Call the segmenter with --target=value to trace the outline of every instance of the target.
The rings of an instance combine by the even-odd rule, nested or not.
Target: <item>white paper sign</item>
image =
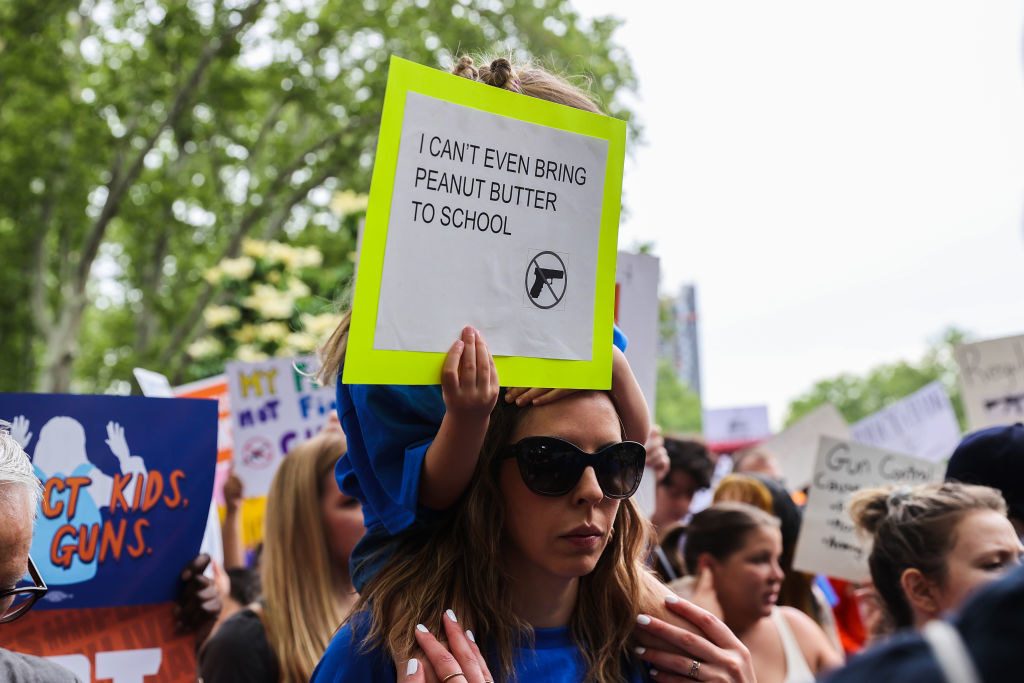
[[[133,373],[137,381],[144,396],[149,397],[158,397],[165,398],[174,396],[170,383],[166,376],[160,373],[137,367],[133,369]]]
[[[1024,422],[1024,335],[956,346],[955,355],[959,365],[964,404],[970,430],[974,431],[988,427]]]
[[[780,464],[785,482],[791,490],[799,490],[808,485],[818,448],[820,436],[829,436],[840,439],[850,439],[850,428],[833,404],[826,404],[819,407],[761,445],[764,448],[774,454]]]
[[[312,377],[318,366],[314,356],[277,358],[255,363],[229,362],[226,369],[232,410],[234,445],[234,472],[242,480],[247,497],[266,496],[276,469],[288,450],[316,434],[325,423],[329,412],[336,409],[334,388],[319,386]]]
[[[940,480],[944,469],[939,464],[888,452],[853,442],[821,437],[793,562],[794,569],[811,573],[817,573],[861,583],[869,578],[867,559],[869,545],[860,538],[848,511],[848,503],[853,493],[866,488],[903,484],[911,486]]]
[[[629,339],[625,355],[636,378],[652,415],[655,407],[656,393],[659,317],[658,285],[659,281],[659,258],[649,254],[637,254],[619,251],[617,259],[615,317],[616,323]]]
[[[703,409],[702,414],[703,435],[706,441],[712,443],[742,441],[749,441],[769,436],[771,432],[768,416],[768,408],[764,405],[710,409]]]
[[[597,255],[608,141],[524,122],[411,92],[407,93],[382,274],[374,348],[384,350],[446,352],[467,323],[479,328],[494,355],[583,360],[592,358]]]
[[[961,439],[961,433],[954,410],[947,394],[940,382],[935,381],[851,426],[852,439],[863,444],[907,454],[934,462],[941,462],[949,458]]]

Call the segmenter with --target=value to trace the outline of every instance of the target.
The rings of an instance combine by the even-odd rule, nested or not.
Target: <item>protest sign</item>
[[[174,396],[171,386],[167,377],[161,373],[152,371],[142,368],[137,367],[133,369],[133,373],[144,396],[162,398]]]
[[[158,675],[160,680],[194,680],[193,642],[190,636],[175,636],[172,601],[178,596],[180,571],[197,553],[208,521],[216,447],[216,406],[210,401],[154,399],[134,397],[27,394],[0,394],[0,417],[12,423],[11,433],[31,457],[44,488],[30,553],[50,591],[25,617],[4,626],[4,646],[18,651],[57,658],[87,681],[103,678],[138,681],[145,675]]]
[[[946,461],[961,439],[960,428],[954,410],[947,394],[940,382],[936,381],[852,425],[851,432],[853,440],[863,444],[907,454],[934,462]]]
[[[775,456],[782,470],[784,481],[791,490],[799,490],[808,485],[818,449],[819,437],[829,436],[841,439],[850,439],[850,427],[832,404],[824,404],[760,445]]]
[[[939,464],[889,452],[849,441],[822,436],[812,474],[807,503],[792,565],[799,571],[818,573],[855,582],[868,580],[867,547],[858,535],[848,511],[848,504],[852,494],[862,489],[891,485],[916,485],[940,480],[944,471]]]
[[[771,430],[768,417],[768,408],[764,405],[710,409],[702,409],[702,430],[705,440],[711,443],[718,442],[739,442],[750,441],[771,436]]]
[[[621,121],[493,87],[392,57],[356,284],[343,380],[351,383],[438,384],[444,356],[465,325],[474,325],[489,343],[503,385],[608,389],[610,383],[612,310],[625,129]]]
[[[1024,335],[956,346],[954,352],[959,365],[964,404],[970,431],[974,431],[988,427],[1024,422]]]
[[[235,450],[234,471],[242,481],[247,496],[266,496],[276,469],[288,450],[316,434],[326,422],[329,412],[337,409],[334,388],[320,386],[312,376],[318,366],[314,355],[292,358],[276,358],[254,363],[229,362],[226,369],[232,412]]]
[[[656,393],[659,310],[658,292],[659,274],[659,258],[649,254],[636,254],[620,251],[617,258],[614,315],[615,322],[628,338],[625,355],[641,389],[653,419]],[[652,515],[655,508],[656,482],[652,471],[647,468],[633,499],[647,517]]]

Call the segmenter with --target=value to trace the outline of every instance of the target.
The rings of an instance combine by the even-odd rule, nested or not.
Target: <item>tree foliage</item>
[[[965,429],[965,416],[961,392],[958,381],[958,369],[952,349],[966,340],[966,333],[953,327],[947,329],[918,362],[914,363],[904,361],[876,366],[862,376],[846,373],[816,383],[811,389],[790,404],[786,424],[789,425],[825,403],[833,403],[849,424],[858,421],[934,381],[939,379],[949,395],[961,427]]]
[[[677,377],[670,360],[665,358],[660,358],[658,363],[656,396],[655,421],[665,433],[685,433],[700,434],[702,430],[702,409],[699,396]]]
[[[340,191],[367,192],[390,54],[442,67],[466,50],[482,50],[535,60],[562,73],[582,74],[611,115],[630,118],[615,94],[636,86],[628,57],[611,39],[618,23],[608,18],[585,21],[563,0],[137,0],[10,0],[0,4],[0,188],[0,248],[5,264],[0,273],[0,345],[9,369],[0,375],[0,390],[121,391],[133,365],[151,367],[180,381],[199,373],[185,349],[206,333],[202,311],[226,303],[234,294],[225,284],[202,276],[220,261],[238,257],[247,237],[320,248],[324,261],[319,280],[325,299],[337,296],[351,277],[357,220],[330,205]]]

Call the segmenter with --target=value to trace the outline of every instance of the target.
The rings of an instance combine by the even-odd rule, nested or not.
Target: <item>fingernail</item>
[[[454,612],[450,609],[445,610],[445,615],[453,622],[457,623],[457,619]]]
[[[469,640],[474,643],[476,642],[475,638],[472,632],[473,631],[466,629],[466,634]]]
[[[412,657],[408,662],[407,666],[406,675],[411,676],[417,672],[418,668],[418,660]]]
[[[679,602],[679,597],[674,594],[668,594],[665,596],[665,600],[667,603],[674,604]]]
[[[637,616],[637,623],[641,625],[647,625],[651,623],[651,618],[645,614],[641,614]]]
[[[422,632],[427,633],[429,632],[427,628],[422,624],[417,624],[416,629]]]
[[[635,646],[634,651],[637,655],[641,655],[645,653],[646,652],[646,648],[642,647],[636,647]]]
[[[654,669],[650,669],[648,674],[652,677],[657,677],[659,673],[658,671]]]

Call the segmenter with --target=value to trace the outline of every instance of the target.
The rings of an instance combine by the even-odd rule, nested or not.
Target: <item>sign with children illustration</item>
[[[5,645],[28,653],[64,657],[88,680],[94,663],[97,673],[116,659],[119,667],[160,674],[163,680],[186,680],[192,645],[173,634],[172,601],[177,597],[180,570],[197,554],[209,516],[217,443],[217,405],[214,401],[128,397],[31,394],[0,394],[0,418],[11,423],[11,434],[30,457],[43,489],[30,554],[49,590],[28,615],[5,628]]]
[[[437,384],[444,355],[466,324],[480,330],[493,354],[503,384],[521,386],[570,386],[578,388],[608,388],[610,381],[612,312],[625,125],[621,121],[490,86],[392,58],[358,272],[344,376],[348,383]]]
[[[233,424],[234,472],[242,481],[246,497],[266,496],[275,472],[288,450],[316,434],[325,422],[329,413],[336,408],[334,388],[322,386],[312,377],[318,366],[315,356],[277,358],[253,363],[229,362],[226,369]]]

